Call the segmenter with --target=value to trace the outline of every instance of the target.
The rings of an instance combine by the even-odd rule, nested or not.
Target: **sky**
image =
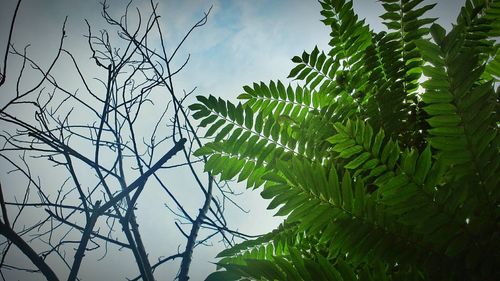
[[[242,86],[260,81],[280,80],[289,82],[286,78],[293,65],[290,59],[305,50],[310,51],[317,45],[319,49],[328,50],[329,30],[320,21],[320,4],[314,0],[215,0],[211,1],[197,0],[165,0],[158,4],[168,49],[176,45],[192,25],[202,17],[204,12],[212,7],[207,24],[194,32],[185,43],[173,62],[174,67],[182,65],[189,54],[191,60],[174,81],[174,87],[179,91],[189,91],[196,87],[195,95],[213,95],[234,101],[242,91]],[[15,28],[13,43],[19,49],[30,43],[30,55],[44,66],[55,54],[64,18],[68,15],[66,48],[74,54],[91,75],[93,69],[85,39],[86,27],[83,20],[87,19],[94,30],[105,28],[105,22],[100,18],[100,2],[89,0],[23,0]],[[230,209],[227,215],[231,226],[249,234],[260,234],[272,230],[283,218],[272,218],[273,212],[265,210],[267,203],[259,197],[258,191],[245,191],[243,186],[235,184],[233,188],[243,193],[235,198],[248,213]],[[116,272],[121,271],[127,272],[129,265],[120,264],[121,257],[108,257],[97,264],[82,267],[82,280],[123,280]],[[214,257],[223,247],[214,240],[215,247],[196,247],[191,272],[191,280],[203,280],[214,268]],[[384,28],[376,17],[382,13],[381,4],[374,0],[360,0],[354,2],[355,10],[377,31]],[[463,2],[462,0],[441,0],[431,13],[430,17],[440,17],[439,23],[449,28]],[[8,23],[16,1],[10,0],[0,0],[0,53],[4,52]],[[175,248],[179,244],[175,235],[162,240],[159,233],[147,242],[152,256],[161,254],[161,247],[155,247],[155,241],[168,241]],[[167,280],[175,275],[178,264],[174,263],[164,268],[158,280]],[[0,162],[0,180],[15,182],[16,178],[6,173],[10,168],[5,162]],[[127,1],[108,1],[111,11],[119,15]],[[71,84],[74,79],[65,68],[59,70],[59,79]],[[12,85],[0,88],[0,107],[5,103]],[[148,231],[155,231],[159,226],[146,218],[141,226]],[[190,202],[189,194],[180,192],[180,197],[195,210],[200,202]],[[162,226],[162,233],[176,232],[172,221],[165,220],[169,226]],[[150,218],[153,214],[149,208],[142,208],[139,217]],[[159,194],[151,193],[145,195],[145,200],[153,199]],[[182,175],[177,175],[172,181],[182,183]],[[47,169],[41,161],[37,166],[41,171]],[[90,254],[87,259],[91,260],[99,258]],[[145,2],[135,1],[140,5]]]

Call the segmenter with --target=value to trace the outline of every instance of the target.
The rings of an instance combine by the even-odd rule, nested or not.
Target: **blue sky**
[[[244,85],[259,81],[280,80],[291,82],[285,79],[293,65],[290,59],[304,50],[311,51],[316,44],[321,49],[328,50],[329,30],[320,21],[320,5],[315,0],[283,0],[279,1],[263,0],[215,0],[211,1],[197,0],[161,0],[159,13],[162,17],[168,48],[173,48],[191,26],[213,5],[212,11],[207,24],[193,33],[173,62],[174,67],[181,65],[190,53],[190,62],[174,81],[174,85],[178,91],[189,91],[196,87],[195,95],[206,95],[210,94],[234,101]],[[67,32],[69,37],[65,47],[74,53],[81,62],[88,74],[92,74],[94,70],[86,44],[84,18],[88,19],[95,30],[106,27],[100,16],[100,7],[98,1],[71,0],[23,0],[13,42],[18,49],[28,43],[32,44],[29,50],[36,61],[47,62],[54,56],[60,32],[60,28],[65,16],[69,16]],[[257,191],[245,191],[242,185],[234,185],[235,189],[244,193],[235,199],[251,213],[246,214],[233,209],[228,209],[228,218],[233,227],[252,234],[267,232],[275,227],[281,219],[272,217],[272,213],[265,210],[266,202],[261,200]],[[201,247],[196,249],[192,269],[192,281],[201,280],[216,267],[209,263],[221,248],[214,240],[215,247]],[[355,9],[376,31],[382,28],[377,17],[382,10],[381,5],[374,0],[355,0]],[[438,5],[430,14],[434,17],[441,17],[440,23],[449,28],[463,0],[441,0]],[[116,270],[127,270],[123,266],[107,259],[97,265],[111,270],[96,271],[93,267],[82,267],[82,273],[86,280],[95,280],[103,273],[112,281]],[[0,50],[3,54],[7,23],[15,0],[1,0],[0,21]],[[109,1],[111,11],[119,15],[122,10],[124,1]],[[58,70],[61,80],[71,83],[74,79],[64,67]],[[155,248],[153,243],[162,237],[153,236],[150,241],[151,255],[161,255],[159,247]],[[0,179],[8,181],[6,173],[10,168],[0,161]],[[162,272],[166,276],[174,276],[177,264],[166,266]],[[169,226],[161,226],[163,233],[176,232],[172,221],[165,220]],[[0,105],[4,104],[9,87],[0,90]],[[189,194],[179,194],[196,212],[197,204],[189,201]],[[168,238],[174,250],[178,244],[174,241],[180,237],[172,234]],[[142,204],[147,205],[147,200],[153,200],[158,194],[146,194]],[[146,221],[143,226],[151,232],[158,226]],[[150,217],[151,209],[143,208],[141,216]],[[178,174],[174,181],[181,183],[184,179]],[[41,172],[46,168],[39,166]],[[135,1],[140,5],[145,2]],[[89,259],[96,258],[89,255]]]
[[[189,44],[185,49],[191,52],[193,60],[185,74],[189,73],[200,74],[201,81],[199,90],[229,97],[237,95],[244,84],[250,84],[255,81],[285,78],[291,66],[290,57],[306,48],[311,50],[315,44],[326,45],[328,38],[328,29],[319,22],[320,16],[318,12],[319,4],[313,1],[222,1],[215,3],[211,21],[188,42],[193,44],[195,48],[190,48]],[[204,77],[200,72],[208,72],[213,75]]]

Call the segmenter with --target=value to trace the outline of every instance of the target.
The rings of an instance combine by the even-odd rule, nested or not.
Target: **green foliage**
[[[289,74],[299,85],[285,85],[281,81],[245,86],[238,105],[213,97],[198,97],[198,102],[190,107],[211,141],[197,151],[196,155],[209,157],[205,169],[225,180],[246,181],[248,188],[262,187],[261,197],[271,200],[268,208],[277,210],[276,215],[287,217],[278,229],[257,239],[245,242],[219,253],[218,271],[209,276],[207,280],[496,280],[500,278],[499,188],[500,166],[498,123],[499,44],[495,40],[500,34],[500,1],[467,0],[452,29],[447,32],[424,14],[435,5],[423,5],[421,0],[406,1],[382,0],[385,12],[381,17],[389,31],[374,33],[353,11],[351,1],[320,0],[325,24],[331,28],[330,51],[324,52],[316,48],[291,59],[296,65]]]

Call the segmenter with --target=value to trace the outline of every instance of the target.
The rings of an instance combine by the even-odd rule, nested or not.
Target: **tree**
[[[500,5],[499,1],[467,0],[449,33],[424,14],[435,5],[424,5],[422,0],[404,1],[382,0],[385,12],[381,17],[388,30],[375,33],[353,12],[352,1],[321,0],[323,22],[331,28],[330,50],[325,53],[315,48],[291,59],[296,64],[288,77],[300,82],[295,87],[279,81],[245,86],[239,98],[243,103],[234,104],[219,98],[198,96],[198,102],[190,106],[211,141],[196,151],[194,155],[208,157],[205,168],[222,179],[245,180],[248,188],[263,187],[262,197],[271,200],[268,209],[278,209],[276,216],[287,216],[279,228],[259,238],[244,242],[219,253],[218,269],[206,280],[496,280],[500,277],[499,188],[498,82],[500,74],[498,37],[500,33]]]
[[[155,280],[154,270],[163,264],[176,259],[180,260],[177,278],[184,281],[189,279],[189,270],[194,249],[218,234],[230,245],[234,236],[245,236],[229,229],[223,215],[225,201],[232,191],[199,168],[204,159],[193,159],[191,152],[202,144],[183,104],[192,91],[179,96],[174,87],[173,78],[189,62],[189,57],[179,65],[176,55],[185,40],[193,31],[206,23],[210,10],[195,24],[172,50],[167,49],[155,2],[149,1],[148,15],[129,2],[121,18],[112,17],[107,2],[102,3],[102,16],[110,28],[96,33],[87,21],[88,32],[87,41],[93,70],[89,71],[64,44],[67,34],[63,23],[59,46],[51,63],[45,67],[30,57],[28,46],[21,50],[17,49],[12,41],[17,14],[23,5],[18,1],[12,19],[1,73],[2,101],[0,119],[2,125],[0,157],[3,165],[9,165],[17,178],[16,182],[0,186],[0,203],[2,215],[0,227],[2,254],[0,264],[0,274],[5,281],[7,270],[39,272],[48,280],[59,280],[66,276],[71,280],[77,280],[86,255],[116,256],[117,251],[129,250],[138,270],[137,277],[129,276],[135,280]],[[148,252],[146,242],[154,232],[139,231],[140,219],[156,221],[156,230],[169,221],[160,221],[166,217],[173,221],[172,215],[185,243],[163,240],[154,242],[160,248],[164,245],[178,246],[177,251],[153,257]],[[189,206],[178,197],[179,191],[173,187],[172,172],[188,174],[182,190],[201,202],[194,213]],[[35,267],[10,263],[16,247],[32,262]],[[138,212],[164,202],[166,210],[154,209],[154,217],[139,217]],[[71,81],[62,80],[61,65],[73,71]],[[157,198],[154,202],[140,201],[145,195],[148,201]],[[36,161],[45,161],[45,166],[38,165]],[[26,182],[24,189],[20,184],[23,178]]]

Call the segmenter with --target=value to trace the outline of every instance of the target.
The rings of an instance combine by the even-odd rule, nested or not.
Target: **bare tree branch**
[[[6,79],[7,73],[7,66],[9,50],[10,49],[12,37],[14,29],[15,23],[21,2],[23,0],[18,0],[14,13],[12,17],[9,31],[9,35],[7,41],[6,48],[3,61],[3,69],[4,70],[0,69],[0,87],[4,84]]]
[[[51,268],[31,247],[31,246],[13,230],[8,226],[2,222],[0,222],[0,234],[6,238],[19,248],[42,273],[48,281],[55,281],[59,280],[57,276]]]
[[[250,237],[229,228],[224,216],[225,202],[234,202],[228,197],[233,195],[227,184],[218,182],[211,174],[203,172],[202,165],[208,159],[193,156],[193,152],[202,142],[184,104],[195,90],[179,92],[174,85],[174,77],[184,69],[191,57],[180,58],[180,49],[193,32],[207,22],[211,8],[195,23],[190,27],[179,43],[167,49],[157,5],[151,1],[149,7],[134,7],[132,0],[126,6],[122,16],[116,19],[104,0],[101,14],[107,24],[106,29],[96,31],[85,21],[88,32],[84,39],[88,47],[93,70],[89,70],[72,51],[65,48],[67,17],[63,24],[58,48],[51,61],[44,66],[30,56],[29,48],[17,49],[9,42],[4,64],[16,62],[21,66],[16,79],[5,79],[5,66],[2,81],[15,88],[14,93],[2,93],[5,98],[0,106],[0,122],[4,129],[0,133],[0,159],[13,169],[9,173],[17,175],[19,182],[25,181],[25,187],[4,189],[0,185],[0,205],[2,212],[1,234],[8,240],[1,244],[0,277],[7,273],[7,269],[31,272],[33,268],[10,263],[9,245],[17,245],[48,280],[57,280],[56,274],[67,274],[70,281],[79,280],[84,263],[93,262],[84,257],[94,251],[103,258],[108,256],[108,251],[123,250],[131,252],[135,268],[132,274],[138,280],[154,281],[160,266],[175,259],[181,259],[177,278],[182,281],[189,280],[189,271],[196,246],[208,244],[217,236],[225,243],[233,243],[235,238]],[[158,211],[158,216],[167,215],[172,218],[170,223],[178,228],[179,240],[160,243],[176,249],[158,256],[152,256],[146,247],[152,234],[145,230],[138,211],[145,207],[141,199],[153,190],[158,193],[158,203],[166,208]],[[193,206],[183,201],[174,187],[178,183],[169,176],[170,171],[183,171],[189,174],[189,181],[183,180],[183,191],[198,197],[200,206]],[[56,259],[65,266],[66,272],[53,271],[48,262]],[[61,81],[60,66],[66,72],[73,73],[76,81]],[[19,0],[12,22],[11,35],[19,6]],[[22,218],[36,212],[32,222]],[[29,81],[30,88],[23,90],[25,81]],[[38,166],[44,160],[45,166]],[[36,208],[45,209],[39,213]]]

